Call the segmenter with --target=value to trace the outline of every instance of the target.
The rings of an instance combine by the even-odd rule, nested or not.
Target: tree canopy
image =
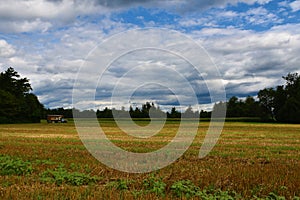
[[[10,66],[5,72],[0,72],[0,123],[16,123],[35,122],[39,122],[43,111],[43,105],[39,101],[36,95],[30,92],[32,89],[28,79],[26,78],[21,78],[19,74]]]
[[[258,96],[263,111],[262,113],[264,118],[271,118],[279,122],[300,123],[300,75],[297,73],[290,73],[286,76],[281,77],[286,81],[285,85],[280,85],[275,88],[266,88],[259,91]]]

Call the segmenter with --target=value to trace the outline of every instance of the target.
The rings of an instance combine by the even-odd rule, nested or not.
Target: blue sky
[[[164,28],[181,32],[191,38],[200,45],[204,47],[218,68],[228,97],[235,95],[242,98],[248,95],[256,95],[259,90],[268,87],[273,87],[283,83],[282,77],[290,72],[300,72],[300,0],[221,0],[204,1],[190,0],[171,0],[161,1],[137,0],[133,1],[117,0],[108,1],[104,0],[14,0],[10,1],[0,0],[0,71],[4,71],[7,67],[12,66],[22,75],[29,78],[34,92],[46,107],[72,107],[72,91],[78,70],[87,60],[87,56],[95,46],[111,36],[118,33],[138,28]],[[118,61],[118,65],[113,65],[107,72],[110,82],[100,85],[97,91],[106,91],[98,93],[96,101],[87,103],[87,107],[101,108],[112,105],[110,95],[123,70],[130,70],[129,57]],[[134,94],[132,98],[138,104],[146,100],[152,100],[168,109],[177,101],[171,91],[166,88],[152,86],[141,86]],[[211,109],[211,103],[207,95],[207,88],[197,93],[200,108]],[[165,72],[162,64],[158,69],[151,65],[158,73],[154,75],[159,80],[161,74]],[[164,67],[173,63],[164,62],[165,57],[156,57],[156,64],[164,63]],[[128,102],[119,101],[114,106],[128,106]],[[151,61],[145,59],[138,61],[146,66]],[[141,76],[127,77],[133,79],[143,77],[142,70],[137,72]],[[202,86],[201,77],[197,83]],[[153,94],[149,93],[149,88],[153,89]],[[191,69],[186,65],[185,71]],[[190,96],[182,92],[182,96]],[[134,81],[139,84],[139,79]]]

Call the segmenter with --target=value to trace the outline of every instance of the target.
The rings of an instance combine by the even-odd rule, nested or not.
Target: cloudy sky
[[[245,97],[249,95],[256,95],[259,90],[268,87],[273,87],[283,83],[281,76],[285,75],[290,72],[300,72],[300,0],[212,0],[208,1],[188,0],[135,0],[131,1],[119,0],[0,0],[0,71],[4,71],[10,66],[14,67],[21,75],[29,78],[34,92],[46,107],[72,107],[72,91],[79,70],[85,67],[92,50],[100,46],[102,42],[117,34],[139,28],[161,28],[178,31],[192,39],[204,48],[218,68],[226,91],[227,98],[232,96]],[[151,100],[167,108],[178,103],[178,98],[191,96],[190,90],[185,84],[181,84],[183,79],[191,84],[200,104],[204,107],[210,104],[210,100],[201,73],[195,72],[193,67],[186,61],[167,52],[143,50],[129,53],[113,61],[103,74],[97,74],[99,78],[95,102],[89,102],[85,105],[96,105],[97,109],[111,105],[111,97],[115,90],[120,92],[130,87],[134,88],[130,98],[125,98],[123,103],[120,93],[113,105],[130,104],[134,105],[145,100]],[[86,83],[82,90],[82,96],[90,89]],[[84,80],[88,82],[90,76],[86,71]],[[145,78],[152,79],[146,84],[142,84]],[[185,99],[188,104],[196,103]],[[149,40],[156,40],[153,35]],[[136,43],[144,41],[136,39]],[[178,91],[170,89],[170,85]]]

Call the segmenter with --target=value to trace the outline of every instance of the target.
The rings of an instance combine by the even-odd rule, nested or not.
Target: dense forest
[[[180,118],[181,116],[197,118],[211,118],[211,112],[207,111],[194,111],[190,105],[184,112],[177,111],[175,106],[166,113],[161,110],[160,107],[150,102],[143,104],[141,108],[137,107],[134,108],[130,106],[126,111],[124,107],[120,110],[106,108],[102,110],[90,110],[80,111],[74,108],[72,109],[57,108],[53,109],[45,109],[36,96],[30,92],[32,89],[27,78],[20,78],[20,76],[13,68],[9,68],[0,74],[0,123],[13,123],[36,122],[40,122],[40,119],[45,119],[48,114],[57,114],[64,115],[65,118],[73,118],[73,113],[80,112],[80,116],[96,116],[100,118],[127,117],[138,118],[162,117],[173,118]],[[300,75],[297,73],[290,73],[282,78],[287,82],[274,88],[267,88],[260,90],[255,98],[250,96],[244,99],[240,99],[235,96],[231,97],[227,102],[217,102],[213,107],[214,112],[222,107],[226,106],[227,110],[226,118],[246,118],[255,120],[290,123],[300,123]]]

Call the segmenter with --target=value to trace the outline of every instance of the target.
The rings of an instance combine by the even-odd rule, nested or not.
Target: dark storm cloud
[[[270,1],[271,0],[211,0],[207,1],[201,0],[131,0],[133,1],[125,0],[95,0],[95,3],[104,7],[115,9],[118,8],[127,8],[136,6],[153,7],[160,7],[158,8],[174,11],[181,14],[191,12],[200,11],[214,7],[223,7],[229,4],[236,4],[239,2],[243,2],[248,4],[252,4],[256,2],[259,4],[263,4]]]
[[[145,5],[157,3],[162,2],[164,1],[157,1],[153,0],[155,1],[147,0],[131,0],[133,1],[125,0],[95,0],[95,4],[97,4],[105,7],[114,8],[129,7],[135,5]]]

